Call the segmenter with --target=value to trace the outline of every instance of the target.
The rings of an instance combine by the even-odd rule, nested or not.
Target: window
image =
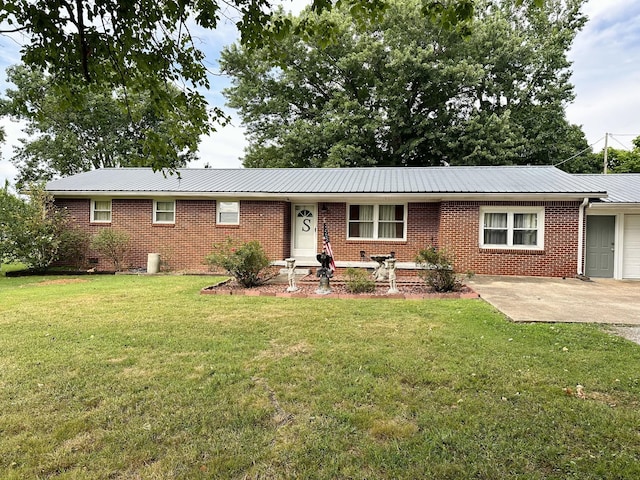
[[[540,207],[481,207],[481,220],[480,243],[481,247],[496,248],[527,249],[541,250],[544,246],[544,208]]]
[[[171,200],[170,201],[164,200],[155,200],[154,203],[154,212],[153,223],[162,224],[171,224],[175,223],[175,201]]]
[[[111,200],[91,200],[91,222],[102,223],[107,223],[111,222],[112,204]]]
[[[216,223],[221,224],[239,225],[239,201],[217,201],[217,214]]]
[[[349,205],[349,219],[348,238],[374,238],[374,205]]]
[[[405,236],[405,205],[348,205],[348,239],[355,239],[404,240]]]

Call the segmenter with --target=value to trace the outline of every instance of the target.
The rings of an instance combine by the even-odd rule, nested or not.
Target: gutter
[[[589,198],[585,197],[579,208],[579,222],[578,241],[578,245],[577,276],[584,276],[584,230],[585,214],[585,210],[589,203]]]
[[[624,211],[628,211],[631,213],[637,213],[637,210],[640,209],[640,203],[636,202],[633,203],[629,202],[625,203],[621,202],[612,202],[602,203],[597,202],[589,204],[589,208],[595,211],[606,211],[613,210],[616,212]]]
[[[218,192],[156,191],[120,191],[98,190],[90,191],[56,190],[52,189],[46,191],[57,198],[98,198],[102,197],[117,198],[138,198],[147,199],[162,198],[185,199],[216,199],[229,198],[237,200],[282,200],[294,202],[354,202],[359,201],[370,202],[374,199],[379,202],[390,201],[419,202],[472,201],[527,202],[562,201],[576,201],[586,197],[593,197],[606,198],[606,194],[599,192],[580,192],[560,193],[547,192],[533,193],[529,192],[513,193],[444,192],[414,192],[404,193],[382,192],[313,192],[307,193],[291,192]]]

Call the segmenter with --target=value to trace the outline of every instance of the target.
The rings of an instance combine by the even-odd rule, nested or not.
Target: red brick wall
[[[212,252],[214,243],[221,242],[230,237],[243,241],[257,240],[261,243],[270,259],[280,260],[289,255],[290,233],[290,204],[283,201],[241,201],[240,210],[240,226],[231,225],[221,226],[216,225],[216,200],[176,200],[175,224],[165,225],[152,223],[153,201],[149,199],[112,199],[112,220],[110,224],[89,224],[90,212],[90,199],[57,199],[56,204],[61,207],[66,207],[76,224],[93,235],[103,228],[114,228],[128,232],[132,239],[132,247],[127,262],[131,268],[146,268],[148,253],[160,253],[162,260],[167,262],[171,270],[203,271],[208,268],[204,265],[204,257]],[[111,269],[112,265],[95,252],[90,252],[89,256],[99,258],[98,269]]]
[[[441,209],[439,245],[445,248],[453,254],[456,269],[461,272],[472,271],[478,274],[521,275],[560,277],[575,277],[577,266],[577,250],[579,215],[579,202],[519,202],[515,203],[499,202],[442,202]],[[479,247],[480,205],[527,206],[545,206],[545,244],[543,251],[523,250],[484,249]]]
[[[325,203],[318,206],[326,205],[327,209],[326,219],[333,251],[336,260],[343,261],[361,261],[360,251],[365,251],[366,260],[369,261],[369,256],[377,254],[387,254],[393,251],[399,262],[412,262],[419,250],[430,245],[437,246],[439,222],[439,203],[409,203],[407,207],[407,241],[351,240],[347,240],[347,203]],[[319,251],[322,245],[322,235],[323,215],[321,211],[319,215],[318,242]]]
[[[360,261],[360,251],[364,251],[367,261],[370,255],[394,252],[400,262],[412,262],[418,251],[430,245],[447,248],[454,256],[456,269],[461,272],[470,271],[480,274],[559,276],[574,276],[576,272],[579,211],[579,202],[445,202],[441,203],[409,203],[407,214],[407,241],[381,241],[347,240],[347,203],[318,203],[318,250],[322,244],[322,223],[326,220],[335,257],[340,261]],[[203,263],[205,256],[211,252],[213,243],[220,242],[229,236],[242,241],[258,240],[264,247],[270,260],[281,260],[289,256],[291,249],[291,204],[283,201],[241,201],[239,226],[217,226],[215,222],[216,200],[176,200],[176,225],[156,225],[152,224],[153,202],[149,199],[112,199],[112,224],[89,224],[90,201],[86,199],[58,199],[56,204],[66,208],[79,226],[94,234],[102,228],[117,228],[128,232],[132,238],[132,250],[128,262],[134,268],[146,268],[147,253],[159,253],[172,270],[204,271],[207,267]],[[493,250],[479,248],[479,210],[481,205],[530,206],[545,206],[545,247],[543,251]],[[99,269],[108,269],[112,266],[103,258],[99,258]],[[324,216],[321,210],[324,204],[328,210]],[[94,251],[90,256],[99,257]]]

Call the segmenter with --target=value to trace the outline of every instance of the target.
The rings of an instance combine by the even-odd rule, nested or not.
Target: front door
[[[585,274],[588,276],[597,277],[612,278],[614,273],[615,229],[615,216],[587,216],[586,251],[586,265]]]
[[[292,250],[291,255],[296,258],[314,258],[317,253],[316,243],[317,241],[317,228],[316,205],[310,204],[293,205],[293,217],[292,221],[293,227]]]

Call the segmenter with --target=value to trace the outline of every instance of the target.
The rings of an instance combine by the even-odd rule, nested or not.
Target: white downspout
[[[578,243],[578,248],[577,275],[580,276],[584,275],[583,263],[584,241],[584,230],[585,214],[585,210],[589,202],[589,198],[585,197],[579,208],[579,220]]]

